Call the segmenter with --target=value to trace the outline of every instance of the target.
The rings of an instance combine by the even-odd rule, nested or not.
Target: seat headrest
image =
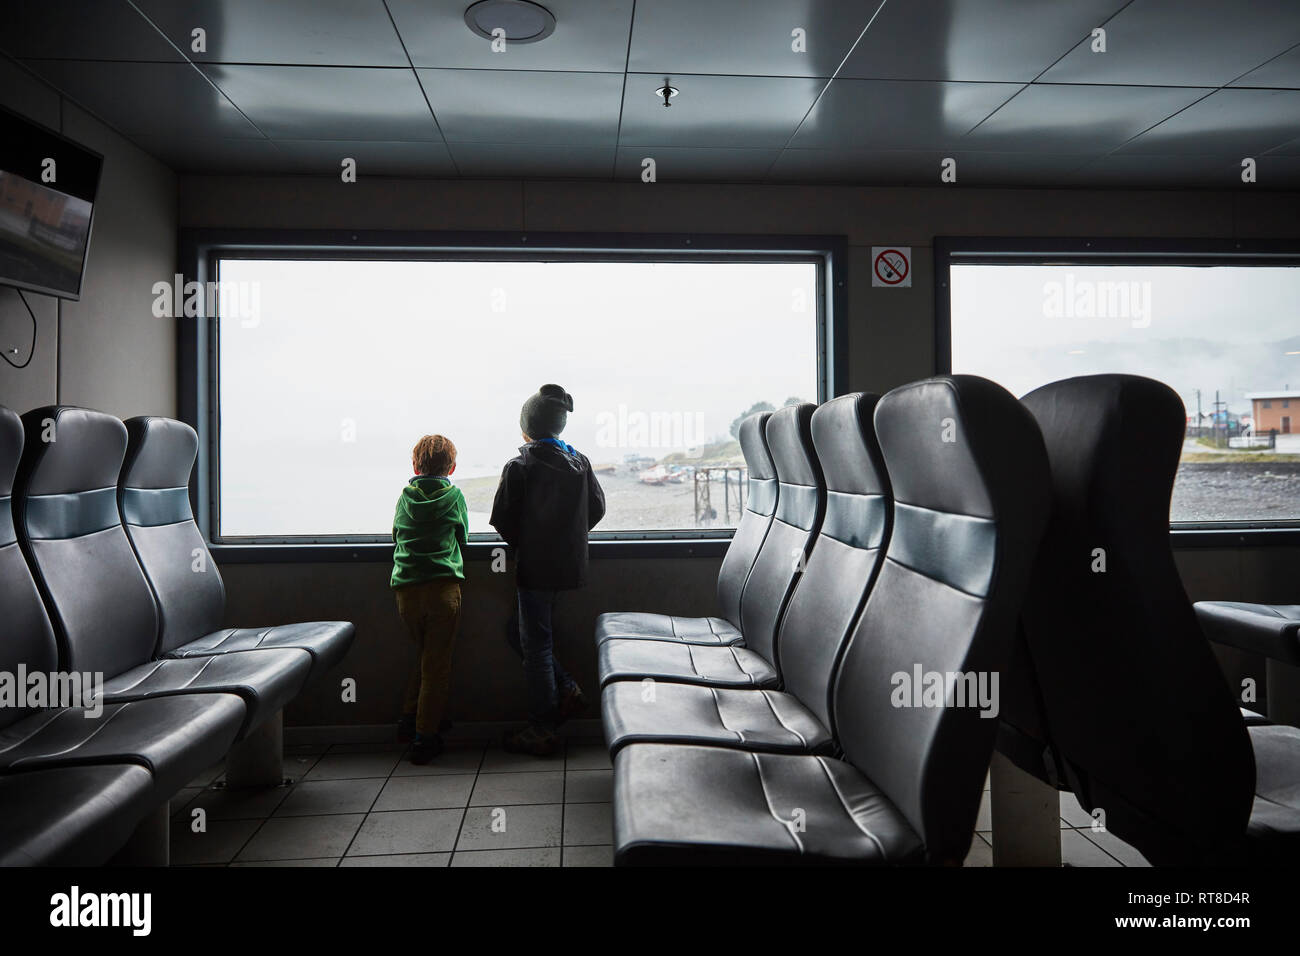
[[[765,432],[777,479],[783,485],[819,486],[821,482],[821,472],[812,443],[811,430],[811,419],[816,406],[808,402],[798,405],[786,406],[772,413],[766,423]]]
[[[128,435],[127,453],[121,475],[121,486],[128,489],[164,489],[188,486],[197,453],[197,434],[189,425],[173,419],[151,416],[131,418],[125,422]]]
[[[24,432],[22,423],[17,413],[6,407],[0,405],[0,497],[7,497],[12,495],[14,483],[24,444]]]
[[[765,426],[771,416],[771,412],[761,412],[749,416],[742,421],[738,431],[738,438],[748,470],[748,477],[752,479],[770,479],[776,476],[765,433]]]
[[[27,439],[21,461],[19,482],[26,496],[63,495],[116,487],[126,447],[126,428],[120,420],[103,412],[72,406],[54,405],[34,409],[21,416]]]
[[[889,483],[874,431],[873,415],[880,396],[868,393],[853,393],[828,401],[815,410],[811,419],[812,441],[828,492],[852,494],[889,494]]]

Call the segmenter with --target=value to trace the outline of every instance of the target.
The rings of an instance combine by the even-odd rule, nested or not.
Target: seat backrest
[[[1184,403],[1169,386],[1143,377],[1111,374],[1067,379],[1036,389],[1021,400],[1040,425],[1050,461],[1053,509],[1023,612],[1023,634],[1041,696],[1045,726],[1086,810],[1103,809],[1107,828],[1156,859],[1189,861],[1243,835],[1254,796],[1254,762],[1248,734],[1227,681],[1200,629],[1175,565],[1169,538],[1170,499],[1185,433]]]
[[[0,621],[0,671],[13,675],[21,664],[30,672],[50,673],[58,667],[57,644],[38,591],[18,542],[13,520],[12,498],[15,478],[24,443],[23,427],[17,413],[0,405]],[[10,725],[29,713],[30,709],[5,706],[0,708],[0,728]]]
[[[718,599],[722,616],[735,626],[740,628],[740,603],[746,581],[771,524],[777,501],[777,486],[776,473],[767,444],[765,426],[772,413],[762,412],[744,418],[738,430],[738,437],[747,468],[747,492],[743,513],[723,560],[718,579]]]
[[[188,488],[197,452],[197,435],[189,425],[175,420],[152,416],[132,418],[125,423],[129,439],[119,483],[119,503],[126,532],[154,595],[160,614],[159,654],[165,654],[222,626],[226,596],[223,581],[193,517]]]
[[[45,406],[21,416],[27,438],[20,464],[14,498],[17,533],[55,629],[62,668],[103,673],[106,679],[152,658],[157,638],[157,616],[153,597],[123,529],[117,501],[117,483],[126,445],[126,430],[122,422],[106,413],[69,406]]]
[[[886,394],[877,404],[874,420],[894,499],[894,517],[884,561],[845,651],[832,694],[836,726],[845,757],[882,790],[922,838],[929,862],[959,863],[968,851],[996,732],[997,676],[1007,662],[1032,559],[1047,516],[1047,464],[1040,434],[1027,410],[999,385],[975,376],[942,376],[903,386]]]
[[[766,424],[765,434],[776,474],[778,489],[776,506],[771,525],[759,551],[741,596],[740,625],[747,647],[775,665],[777,628],[794,585],[804,568],[808,551],[820,523],[825,497],[824,485],[811,440],[811,417],[816,406],[806,403],[782,408],[772,413]]]
[[[834,730],[830,702],[832,679],[847,638],[876,577],[892,520],[892,501],[872,418],[879,396],[857,392],[827,402],[816,409],[811,418],[812,441],[824,476],[826,496],[824,515],[809,557],[781,620],[777,648],[785,689],[795,695],[828,727]]]

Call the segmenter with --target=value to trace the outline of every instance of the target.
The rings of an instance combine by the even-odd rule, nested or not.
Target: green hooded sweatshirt
[[[415,476],[404,488],[397,504],[394,522],[394,565],[390,583],[393,589],[441,578],[464,580],[462,550],[467,541],[467,510],[462,492],[443,477]]]

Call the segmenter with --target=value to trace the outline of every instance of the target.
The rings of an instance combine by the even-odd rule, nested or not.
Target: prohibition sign
[[[910,268],[907,257],[897,249],[885,249],[876,256],[873,267],[877,278],[886,285],[896,285],[902,282],[906,277]]]

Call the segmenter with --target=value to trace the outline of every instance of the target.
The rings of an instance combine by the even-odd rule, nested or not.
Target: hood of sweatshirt
[[[455,508],[457,503],[456,488],[447,479],[429,476],[415,476],[405,487],[399,500],[398,510],[413,524],[422,524],[446,518]]]
[[[567,452],[550,441],[539,440],[520,447],[521,457],[559,473],[579,476],[584,475],[588,467],[582,456],[570,446],[566,445]]]

